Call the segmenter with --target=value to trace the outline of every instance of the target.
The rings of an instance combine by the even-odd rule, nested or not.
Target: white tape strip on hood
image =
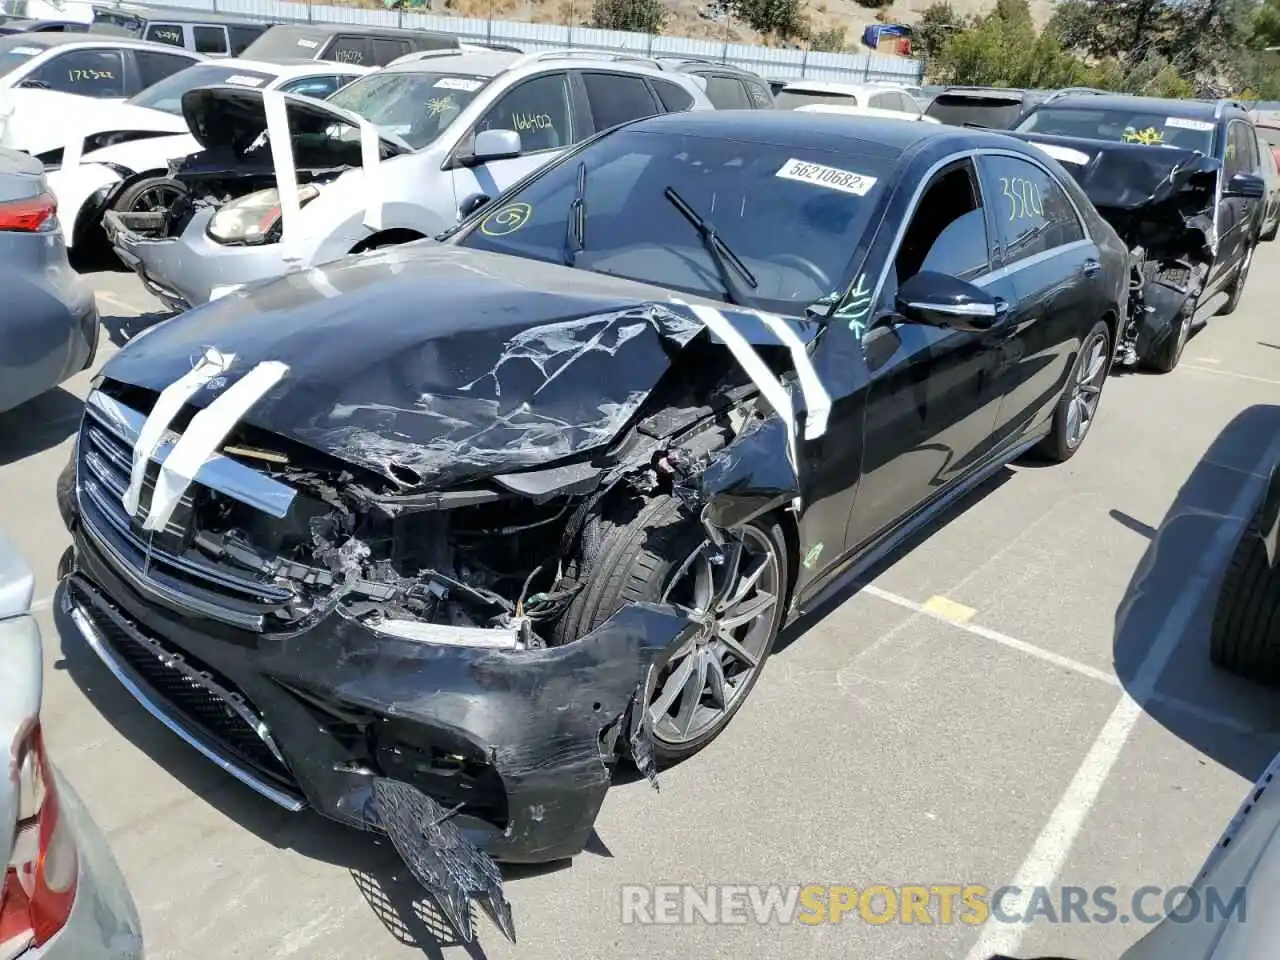
[[[380,139],[376,126],[363,120],[360,125],[363,179],[365,198],[365,211],[363,225],[368,229],[375,232],[382,230],[383,218],[383,204],[381,176],[379,164],[381,147]]]
[[[678,300],[671,301],[688,309],[726,344],[735,358],[784,422],[787,428],[789,462],[798,475],[798,460],[796,448],[796,432],[794,408],[790,394],[735,326],[719,310],[699,304],[687,304]]]
[[[193,395],[215,377],[224,374],[234,362],[235,354],[224,354],[214,348],[206,348],[204,355],[189,372],[162,391],[140,431],[134,447],[130,481],[122,497],[122,503],[131,518],[137,514],[147,466],[176,415]]]
[[[281,254],[286,263],[298,259],[296,252],[298,235],[300,206],[298,199],[298,185],[286,101],[283,93],[276,91],[264,91],[262,95],[267,123],[267,130],[281,209]]]
[[[759,311],[758,315],[783,344],[789,349],[806,403],[805,439],[815,439],[825,435],[831,406],[831,398],[819,378],[815,367],[805,345],[780,316]]]
[[[289,369],[288,365],[277,361],[266,361],[257,365],[208,406],[195,416],[161,466],[148,515],[142,527],[146,531],[163,530],[199,470],[208,460],[245,413],[269,390],[284,377]]]

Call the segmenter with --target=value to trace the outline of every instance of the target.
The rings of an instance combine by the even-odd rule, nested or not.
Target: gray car
[[[143,954],[139,920],[122,876],[100,832],[68,783],[50,763],[39,725],[43,661],[40,629],[29,610],[35,581],[12,543],[0,534],[0,742],[13,745],[16,775],[0,779],[0,846],[6,853],[7,882],[0,886],[0,960],[140,960]]]
[[[25,154],[0,147],[0,306],[0,412],[6,411],[54,387],[94,363],[98,343],[99,319],[93,293],[69,265],[62,228],[56,214],[56,203],[47,184],[42,164]]]

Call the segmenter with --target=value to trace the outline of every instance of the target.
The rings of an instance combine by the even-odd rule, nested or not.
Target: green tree
[[[834,27],[829,29],[811,32],[809,36],[809,46],[811,50],[822,52],[842,52],[847,48],[846,27]]]
[[[918,53],[922,53],[928,64],[940,55],[943,47],[953,34],[964,27],[963,19],[956,12],[948,0],[938,0],[924,10],[920,19],[913,28],[913,45]]]
[[[594,0],[591,23],[595,28],[656,34],[661,33],[666,21],[667,11],[661,0]]]
[[[806,37],[807,27],[801,7],[801,0],[734,0],[733,9],[750,27],[760,33],[776,36],[784,40]]]
[[[1250,27],[1251,39],[1254,45],[1260,49],[1276,46],[1280,46],[1280,0],[1263,0],[1254,13]]]

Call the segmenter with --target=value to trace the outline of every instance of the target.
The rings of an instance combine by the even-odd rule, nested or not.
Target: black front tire
[[[588,524],[582,539],[587,548],[571,564],[569,577],[583,585],[556,626],[554,643],[569,643],[597,628],[626,604],[636,602],[659,603],[683,563],[708,537],[698,520],[674,497],[658,496],[638,506],[632,501],[625,510],[616,509]],[[779,595],[769,633],[753,673],[745,679],[742,691],[728,706],[720,720],[695,738],[682,742],[667,742],[655,730],[654,753],[658,766],[668,766],[699,752],[724,730],[750,694],[774,646],[785,616],[786,595]],[[778,579],[783,588],[788,584],[790,562],[785,534],[776,518],[765,517],[750,524],[771,547],[778,561]]]
[[[1178,364],[1188,341],[1195,310],[1194,301],[1185,305],[1176,320],[1178,325],[1169,332],[1156,350],[1148,357],[1144,359],[1143,365],[1154,372],[1163,373],[1171,372]]]
[[[1213,664],[1241,677],[1273,686],[1280,686],[1280,572],[1271,568],[1259,520],[1255,518],[1249,523],[1228,566],[1214,612],[1210,641],[1210,659]]]
[[[1076,393],[1076,386],[1079,382],[1082,367],[1094,353],[1099,342],[1105,359],[1101,375],[1097,382],[1097,401],[1094,406],[1095,417],[1114,353],[1110,326],[1100,319],[1091,329],[1083,340],[1062,396],[1054,412],[1049,433],[1040,442],[1035,451],[1042,457],[1054,463],[1066,462],[1080,449],[1088,433],[1073,440],[1070,427],[1071,405]]]

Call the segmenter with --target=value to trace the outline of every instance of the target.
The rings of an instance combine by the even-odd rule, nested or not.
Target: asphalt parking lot
[[[699,756],[663,775],[660,793],[639,781],[614,788],[597,823],[598,843],[567,867],[507,873],[520,944],[514,948],[482,917],[473,958],[741,957],[975,958],[984,947],[1029,956],[1114,957],[1144,932],[1140,923],[1036,923],[1025,931],[998,925],[867,923],[854,910],[840,924],[623,924],[622,887],[635,884],[1021,885],[1114,886],[1120,906],[1140,887],[1188,884],[1254,778],[1280,748],[1280,698],[1211,671],[1206,654],[1208,606],[1241,522],[1261,493],[1261,473],[1280,453],[1280,243],[1262,248],[1241,308],[1198,332],[1173,375],[1116,377],[1106,387],[1099,419],[1082,453],[1062,467],[1011,467],[963,503],[928,539],[892,559],[870,584],[785,638],[754,694],[724,736]],[[69,541],[54,506],[54,478],[67,461],[89,374],[0,419],[0,522],[37,571],[47,670],[44,718],[49,749],[107,835],[139,906],[151,959],[465,957],[435,936],[442,930],[389,847],[306,815],[278,811],[183,745],[131,701],[54,612],[55,565]],[[119,343],[156,318],[157,306],[129,274],[105,272],[92,276],[108,334]]]

